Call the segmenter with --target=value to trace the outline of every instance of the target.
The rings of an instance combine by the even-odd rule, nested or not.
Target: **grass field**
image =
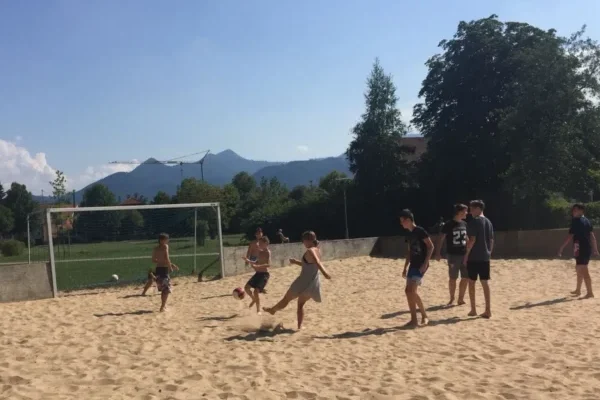
[[[156,244],[156,240],[143,240],[141,241],[126,241],[63,245],[54,245],[54,252],[56,264],[57,286],[62,291],[110,284],[110,279],[113,274],[118,274],[121,283],[125,283],[145,280],[149,269],[154,267],[151,261],[152,250]],[[170,242],[170,250],[172,261],[181,268],[179,272],[174,272],[172,276],[192,275],[194,268],[194,240],[192,236],[183,238],[172,238]],[[219,256],[211,253],[219,253],[218,240],[207,239],[204,246],[196,247],[196,273],[206,268],[205,276],[214,276],[220,272]],[[49,262],[48,246],[36,246],[31,248],[31,262]],[[15,257],[0,257],[0,263],[13,263],[28,262],[27,250],[22,254]],[[241,234],[235,235],[224,235],[223,242],[231,245],[240,245]]]

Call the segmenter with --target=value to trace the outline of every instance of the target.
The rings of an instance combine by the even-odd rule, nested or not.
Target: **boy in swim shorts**
[[[170,293],[172,293],[171,283],[169,273],[174,270],[178,270],[179,268],[171,262],[169,255],[169,248],[168,244],[169,240],[169,236],[165,233],[161,233],[159,236],[159,244],[153,249],[152,260],[156,265],[154,274],[158,290],[161,294],[161,306],[160,311],[162,312],[166,311],[166,304]]]
[[[247,252],[245,259],[247,260],[245,264],[247,266],[251,265],[251,263],[256,262],[258,258],[260,251],[260,240],[263,236],[262,228],[258,227],[255,232],[255,236],[256,240],[251,242],[248,247]],[[265,294],[267,293],[263,288],[260,292]]]
[[[251,265],[256,272],[250,279],[245,286],[245,291],[252,300],[249,306],[250,309],[254,305],[256,305],[257,313],[260,313],[260,299],[259,294],[264,292],[265,287],[270,277],[268,269],[270,267],[271,253],[268,247],[269,245],[269,238],[262,235],[258,241],[259,245],[259,252],[255,261],[253,261],[245,257],[244,260]]]
[[[416,225],[414,221],[414,217],[411,211],[406,209],[400,213],[400,222],[403,227],[409,231],[406,241],[408,244],[407,255],[403,271],[402,276],[406,278],[406,286],[405,291],[411,315],[411,320],[404,326],[409,327],[418,327],[417,310],[418,307],[422,316],[421,325],[427,325],[429,321],[422,301],[417,291],[428,268],[429,264],[434,248],[434,246],[428,233],[421,227]]]

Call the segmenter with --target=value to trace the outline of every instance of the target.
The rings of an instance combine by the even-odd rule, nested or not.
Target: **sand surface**
[[[326,263],[334,279],[323,283],[323,304],[308,303],[304,330],[274,334],[271,328],[280,322],[287,328],[295,328],[295,303],[276,316],[257,316],[247,309],[248,302],[233,300],[230,290],[245,283],[248,275],[199,284],[186,278],[176,280],[169,313],[158,313],[160,297],[155,294],[143,298],[135,295],[141,291],[133,287],[96,292],[81,292],[53,300],[0,305],[0,399],[421,399],[600,399],[600,299],[578,301],[569,296],[575,281],[572,261],[493,261],[492,279],[493,319],[467,318],[467,306],[447,308],[447,266],[443,263],[433,262],[420,291],[429,310],[430,326],[411,330],[398,329],[408,318],[401,276],[401,261],[371,258],[357,258]],[[273,306],[299,272],[297,266],[274,270],[263,303]],[[592,278],[599,264],[592,262]],[[482,305],[482,292],[478,285],[478,299]],[[600,296],[600,280],[595,282]]]

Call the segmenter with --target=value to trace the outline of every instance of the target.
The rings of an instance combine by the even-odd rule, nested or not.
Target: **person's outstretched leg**
[[[142,295],[143,296],[145,296],[148,290],[150,289],[154,282],[154,280],[153,278],[149,278],[146,283],[143,290]]]
[[[297,297],[299,296],[296,295],[289,292],[274,306],[269,308],[270,307],[263,307],[263,310],[273,315],[277,312],[283,309],[293,300]]]

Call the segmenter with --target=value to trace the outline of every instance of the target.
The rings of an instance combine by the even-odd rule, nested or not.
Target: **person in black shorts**
[[[478,278],[481,282],[483,289],[485,301],[485,312],[480,316],[484,318],[491,318],[491,297],[489,285],[490,275],[490,260],[494,245],[494,232],[492,223],[483,214],[485,206],[483,200],[474,200],[470,202],[470,212],[473,218],[467,223],[467,233],[468,237],[466,253],[464,259],[467,266],[467,270],[469,277],[469,295],[471,306],[471,310],[468,316],[477,316],[476,308],[475,285]]]
[[[594,298],[592,287],[591,276],[590,277],[588,266],[592,254],[596,256],[598,255],[597,243],[591,222],[584,216],[585,208],[584,204],[575,204],[572,208],[572,221],[568,236],[559,249],[559,257],[561,257],[564,249],[572,240],[573,244],[574,255],[576,262],[576,275],[577,273],[576,290],[571,293],[576,296],[580,296],[582,283],[585,282],[587,292],[585,298]]]
[[[437,247],[436,256],[436,260],[441,260],[441,252],[445,238],[446,244],[446,250],[449,269],[449,289],[450,299],[448,305],[454,304],[457,280],[460,272],[461,280],[459,286],[458,305],[465,304],[464,298],[469,283],[467,268],[464,262],[464,257],[466,253],[467,237],[467,224],[464,220],[468,212],[468,207],[463,204],[456,204],[454,207],[454,218],[443,224]]]
[[[250,279],[245,286],[245,291],[252,300],[249,306],[250,309],[253,305],[256,305],[257,313],[260,313],[260,299],[259,294],[264,291],[270,277],[268,270],[270,266],[271,257],[271,253],[268,247],[269,245],[269,240],[267,236],[261,236],[258,240],[258,252],[255,259],[251,259],[247,257],[242,257],[256,272]]]
[[[406,240],[408,244],[407,255],[402,275],[406,280],[406,286],[405,291],[411,316],[411,320],[404,326],[409,327],[418,327],[417,311],[417,307],[422,315],[421,325],[427,325],[429,321],[422,301],[417,291],[429,266],[429,262],[434,250],[434,246],[428,233],[422,227],[418,226],[414,223],[414,216],[410,210],[403,210],[400,214],[400,222],[403,228],[407,229],[409,233]]]

